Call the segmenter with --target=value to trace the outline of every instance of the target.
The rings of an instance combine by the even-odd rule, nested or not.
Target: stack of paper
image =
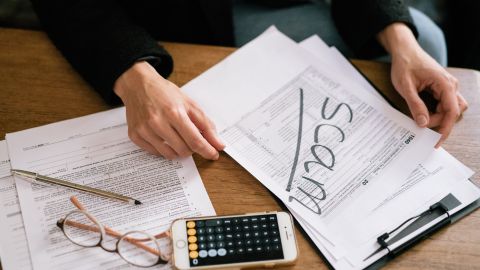
[[[128,138],[124,107],[112,110],[14,133],[7,135],[8,150],[12,167],[31,171],[130,196],[141,201],[142,205],[129,205],[113,200],[78,192],[58,186],[32,184],[20,178],[15,177],[16,189],[14,183],[14,179],[10,174],[10,165],[5,142],[0,140],[0,235],[0,254],[3,270],[32,269],[130,269],[135,267],[128,264],[115,253],[106,252],[99,248],[84,248],[71,243],[56,225],[57,220],[76,208],[69,201],[69,196],[76,195],[89,211],[103,224],[123,233],[134,230],[143,230],[153,235],[167,230],[174,219],[190,216],[215,215],[215,212],[191,157],[172,161],[151,155],[135,146]],[[170,252],[168,241],[163,241],[163,252]],[[170,269],[171,264],[156,268]]]
[[[213,119],[227,146],[225,151],[282,200],[332,265],[338,269],[362,269],[389,253],[386,249],[371,256],[378,248],[377,237],[390,231],[409,218],[423,212],[448,194],[453,194],[460,202],[459,206],[449,211],[451,215],[480,197],[480,191],[467,179],[474,173],[443,150],[433,148],[440,136],[431,130],[417,127],[413,121],[388,105],[375,90],[348,62],[337,50],[326,45],[316,35],[299,44],[272,28],[183,87],[186,92],[198,102]],[[415,232],[420,233],[429,226],[425,226]]]

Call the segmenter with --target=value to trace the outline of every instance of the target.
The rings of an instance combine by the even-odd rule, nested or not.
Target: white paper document
[[[226,151],[297,213],[316,221],[318,230],[328,233],[325,229],[330,217],[340,215],[347,203],[360,195],[379,179],[392,179],[394,175],[403,179],[431,152],[440,135],[430,130],[418,128],[413,121],[370,94],[354,82],[348,83],[327,71],[315,58],[279,32],[272,32],[259,37],[183,87],[214,119],[221,135],[227,144]],[[343,236],[337,235],[324,235],[333,242]]]
[[[7,146],[5,141],[0,141],[0,257],[3,270],[25,270],[32,269],[29,251],[19,203],[18,201],[17,192],[13,176],[11,176],[10,168],[10,163],[7,150]]]
[[[15,177],[34,269],[122,269],[131,267],[116,254],[106,252],[100,248],[83,248],[71,243],[56,225],[57,220],[64,217],[67,213],[75,209],[69,200],[70,195],[76,195],[86,207],[101,223],[123,233],[133,230],[143,230],[153,235],[167,230],[174,219],[189,216],[214,215],[215,213],[192,158],[171,161],[151,155],[135,146],[128,138],[124,107],[112,110],[6,135],[7,139],[12,168],[33,171],[42,174],[114,192],[140,200],[143,204],[135,206],[58,186],[48,186],[29,183],[19,177]],[[170,268],[171,264],[163,267]]]
[[[315,36],[298,45],[274,29],[270,29],[185,86],[183,90],[196,100],[213,119],[227,146],[224,150],[282,200],[334,267],[340,269],[361,269],[386,254],[382,252],[364,261],[366,257],[378,248],[376,238],[381,234],[393,229],[405,220],[426,210],[431,205],[450,193],[459,199],[463,207],[479,197],[478,190],[466,179],[474,173],[442,149],[433,150],[440,135],[428,129],[418,128],[413,121],[391,107],[347,60],[334,48],[330,48]]]

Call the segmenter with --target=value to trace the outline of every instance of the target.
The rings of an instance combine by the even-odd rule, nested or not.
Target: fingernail
[[[418,116],[416,121],[419,126],[423,127],[427,125],[428,124],[428,120],[427,119],[424,115],[419,115],[421,116]]]

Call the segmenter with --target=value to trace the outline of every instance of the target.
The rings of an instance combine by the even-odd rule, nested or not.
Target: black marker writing
[[[314,158],[314,160],[304,161],[304,167],[305,173],[309,173],[311,169],[311,165],[317,164],[331,171],[333,171],[335,164],[335,153],[327,146],[319,143],[319,133],[320,129],[325,129],[332,128],[338,131],[339,136],[340,134],[339,142],[343,142],[345,139],[345,133],[341,128],[335,125],[326,123],[322,123],[317,125],[314,131],[314,140],[315,144],[310,147],[310,152]],[[301,178],[315,185],[311,191],[307,191],[301,187],[297,189],[302,193],[313,203],[315,207],[311,207],[301,199],[299,199],[294,196],[289,196],[290,203],[294,200],[311,211],[319,215],[322,213],[319,203],[323,200],[325,200],[327,196],[326,192],[321,183],[309,177],[303,176]],[[297,134],[297,142],[294,159],[288,183],[285,191],[290,192],[293,180],[295,176],[300,150],[303,124],[303,117],[304,105],[303,101],[304,97],[304,92],[301,87],[300,90],[299,128]],[[326,97],[322,105],[321,115],[324,120],[330,120],[335,117],[342,107],[348,108],[349,116],[348,122],[351,123],[353,119],[353,111],[349,105],[345,103],[338,104],[330,115],[326,116],[326,109],[330,99]],[[319,148],[324,150],[329,154],[330,160],[329,164],[327,164],[322,160],[317,152]]]

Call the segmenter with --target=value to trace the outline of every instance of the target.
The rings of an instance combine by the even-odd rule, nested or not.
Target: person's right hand
[[[131,140],[140,147],[153,154],[163,156],[168,159],[190,156],[194,152],[207,159],[217,160],[219,156],[218,151],[223,150],[224,145],[216,133],[215,126],[194,101],[182,92],[176,85],[165,79],[145,61],[136,63],[116,80],[114,87],[114,91],[122,100],[126,108],[126,115],[128,127],[128,134]]]

